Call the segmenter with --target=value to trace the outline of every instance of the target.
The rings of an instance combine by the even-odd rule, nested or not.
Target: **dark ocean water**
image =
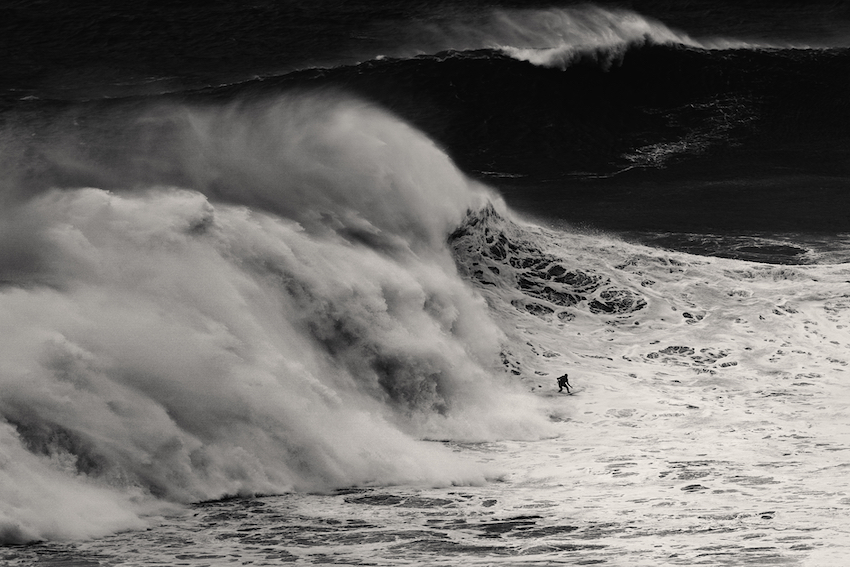
[[[658,1],[602,2],[437,1],[69,2],[3,2],[0,15],[0,550],[13,565],[52,564],[116,565],[135,552],[135,564],[210,564],[210,559],[352,564],[415,564],[446,556],[451,565],[491,565],[494,557],[540,565],[575,558],[590,563],[629,559],[628,565],[697,564],[709,552],[764,565],[844,556],[850,527],[836,519],[850,502],[846,477],[847,329],[850,325],[850,12],[845,2]],[[575,398],[554,393],[554,377],[568,370],[580,389]],[[84,556],[62,540],[89,540]],[[278,495],[268,509],[254,495]]]
[[[826,250],[817,243],[850,232],[850,133],[850,11],[842,2],[640,2],[585,4],[468,1],[464,2],[373,2],[135,3],[131,6],[106,7],[101,3],[11,2],[3,8],[0,47],[5,55],[0,90],[4,122],[49,123],[70,112],[91,122],[101,113],[164,101],[208,104],[305,91],[336,91],[360,97],[387,109],[435,140],[466,173],[496,187],[513,208],[549,223],[609,231],[642,241],[692,251],[779,262],[802,262],[801,249]],[[739,237],[765,238],[762,254],[742,252]],[[92,131],[100,144],[107,125],[101,123]]]

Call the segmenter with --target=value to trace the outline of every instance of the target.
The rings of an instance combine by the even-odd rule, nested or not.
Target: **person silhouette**
[[[559,387],[559,392],[562,392],[565,387],[567,388],[567,392],[570,393],[570,385],[568,379],[568,375],[566,372],[565,374],[557,378],[557,382]]]

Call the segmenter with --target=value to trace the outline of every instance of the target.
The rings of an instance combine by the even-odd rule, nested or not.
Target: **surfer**
[[[566,387],[569,394],[570,392],[570,385],[568,379],[568,375],[566,372],[565,374],[557,378],[557,382],[559,387],[559,392],[562,392],[564,387]]]

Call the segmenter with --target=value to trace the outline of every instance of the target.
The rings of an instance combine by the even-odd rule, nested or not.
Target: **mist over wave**
[[[541,66],[565,69],[579,60],[593,59],[607,66],[620,59],[629,48],[647,43],[679,45],[704,49],[725,49],[769,46],[762,43],[755,44],[741,40],[721,37],[696,39],[684,32],[673,29],[656,19],[626,10],[604,8],[592,5],[565,8],[498,10],[464,19],[455,15],[444,21],[415,27],[410,41],[415,50],[406,55],[450,50],[462,51],[494,48],[513,58]]]
[[[499,200],[466,178],[432,142],[392,116],[360,102],[334,96],[304,95],[205,107],[174,105],[53,117],[51,127],[28,138],[7,134],[4,161],[27,156],[3,181],[7,205],[0,217],[0,305],[4,335],[0,345],[0,473],[4,478],[0,514],[2,541],[86,537],[140,525],[139,517],[156,502],[187,502],[240,494],[326,489],[359,484],[424,483],[478,483],[494,472],[463,462],[441,446],[420,439],[478,440],[540,437],[550,427],[532,400],[507,382],[498,360],[503,334],[489,318],[485,301],[460,278],[446,243],[447,233],[471,210]]]

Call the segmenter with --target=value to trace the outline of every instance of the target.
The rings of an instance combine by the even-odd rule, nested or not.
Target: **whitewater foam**
[[[93,536],[106,528],[136,527],[144,507],[157,502],[190,502],[237,494],[275,493],[371,484],[422,483],[431,485],[480,483],[497,472],[469,463],[426,439],[476,440],[537,437],[551,433],[533,398],[519,391],[497,367],[502,333],[490,320],[485,302],[458,275],[444,236],[468,209],[495,197],[464,178],[435,144],[391,116],[354,100],[321,96],[286,98],[222,107],[163,107],[137,114],[87,117],[98,126],[81,134],[55,135],[30,148],[46,166],[33,175],[8,178],[13,203],[0,214],[2,289],[0,297],[5,333],[0,345],[0,413],[5,421],[3,470],[20,498],[2,498],[4,541]],[[65,521],[42,503],[53,496],[66,502]],[[115,191],[74,185],[82,178],[109,186]],[[38,478],[50,479],[51,491],[43,491]],[[90,146],[68,143],[89,136]]]

